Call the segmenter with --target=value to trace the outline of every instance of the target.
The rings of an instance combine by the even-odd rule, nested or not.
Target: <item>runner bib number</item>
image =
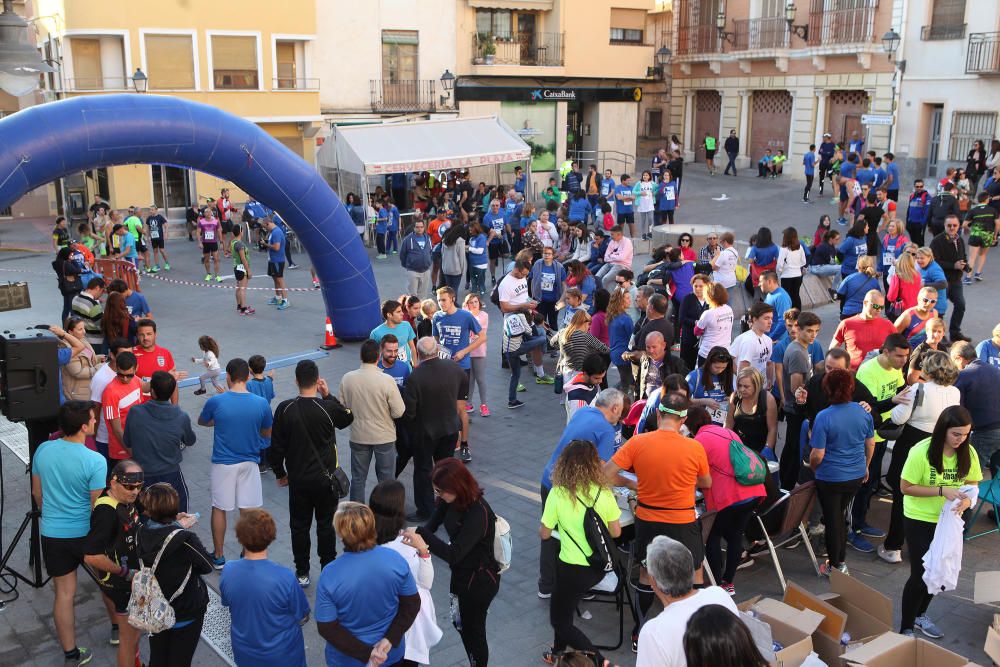
[[[895,260],[895,255],[891,252],[884,252],[883,255],[883,264],[888,267],[893,265]]]
[[[550,292],[554,290],[555,284],[555,274],[543,273],[541,280],[541,288],[543,292]]]
[[[150,231],[150,237],[153,239],[159,239],[160,235],[159,230],[155,228],[151,228]]]
[[[215,239],[215,235],[214,231],[205,231],[204,234],[204,240],[207,241],[214,241]]]

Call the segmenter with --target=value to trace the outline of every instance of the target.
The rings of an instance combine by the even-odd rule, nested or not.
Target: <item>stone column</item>
[[[819,89],[815,89],[814,92],[816,99],[817,108],[815,126],[815,143],[817,147],[823,142],[823,134],[829,130],[826,128],[827,116],[827,110],[829,94],[829,90]]]
[[[696,91],[692,89],[687,89],[685,93],[684,133],[682,137],[682,149],[685,161],[689,162],[693,161],[695,141],[694,132],[694,112]]]
[[[741,144],[741,154],[738,156],[737,163],[739,167],[744,169],[749,167],[752,163],[752,156],[749,155],[750,143],[748,134],[749,128],[749,117],[752,91],[748,90],[739,90],[738,93],[740,97],[739,124],[738,132]]]

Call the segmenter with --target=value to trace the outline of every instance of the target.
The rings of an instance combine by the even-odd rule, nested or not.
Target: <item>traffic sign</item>
[[[863,125],[871,126],[872,125],[884,125],[888,126],[893,124],[893,115],[880,115],[866,114],[861,116],[861,121]]]

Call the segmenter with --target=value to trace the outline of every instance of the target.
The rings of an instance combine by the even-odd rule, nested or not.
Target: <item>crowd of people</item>
[[[504,578],[501,521],[471,470],[474,420],[491,417],[486,373],[490,316],[502,321],[493,353],[509,371],[507,409],[540,409],[520,380],[526,364],[537,385],[562,393],[558,441],[540,477],[538,598],[548,600],[553,643],[541,658],[550,665],[605,664],[605,657],[576,622],[578,606],[627,556],[635,563],[632,645],[639,666],[702,664],[737,647],[749,665],[764,665],[734,606],[737,572],[768,553],[765,538],[750,520],[802,485],[811,485],[818,501],[808,531],[826,542],[821,574],[848,573],[847,548],[899,565],[906,548],[911,573],[901,597],[901,633],[943,636],[929,614],[924,561],[943,507],[960,516],[975,502],[975,483],[1000,468],[1000,412],[989,395],[1000,382],[1000,326],[975,346],[963,332],[964,288],[981,280],[987,253],[995,242],[1000,182],[967,185],[979,204],[951,212],[949,179],[932,198],[919,182],[897,219],[898,175],[868,184],[848,152],[833,177],[853,221],[844,235],[824,215],[811,239],[788,226],[775,244],[770,226],[759,229],[744,256],[729,231],[652,249],[648,263],[637,265],[633,240],[647,237],[654,221],[671,223],[680,197],[679,146],[672,159],[663,150],[638,180],[572,165],[546,189],[540,213],[525,199],[523,173],[507,192],[469,183],[467,174],[431,181],[418,216],[397,247],[407,278],[405,294],[382,303],[383,321],[359,347],[360,366],[328,384],[314,361],[300,361],[294,369],[295,391],[272,407],[277,394],[264,356],[224,356],[212,336],[199,337],[200,390],[207,394],[196,421],[212,431],[210,549],[191,531],[198,521],[182,470],[183,449],[197,444],[190,417],[178,406],[177,382],[187,374],[157,341],[157,322],[142,293],[96,274],[61,221],[54,232],[55,268],[65,300],[59,357],[62,399],[53,439],[37,449],[31,487],[42,512],[43,557],[56,591],[53,616],[67,665],[86,664],[92,653],[76,645],[73,613],[78,567],[83,564],[101,586],[120,667],[136,664],[140,633],[129,625],[131,582],[137,571],[152,567],[176,621],[149,641],[149,665],[191,665],[209,600],[204,577],[221,569],[220,591],[232,617],[232,645],[239,664],[306,664],[301,626],[314,616],[328,665],[427,665],[441,636],[433,604],[434,559],[449,568],[450,617],[473,666],[489,664],[488,612]],[[208,207],[195,221],[209,281],[217,278],[219,248],[231,255],[240,285],[250,277],[249,236],[266,252],[282,310],[287,240],[273,214],[252,200],[249,230],[235,223],[232,203]],[[140,257],[147,272],[158,268],[140,253],[139,240],[166,225],[136,217],[138,227],[112,228],[113,244],[90,224],[90,253]],[[828,281],[842,313],[827,351],[818,345],[823,319],[803,307],[802,280],[810,272]],[[287,493],[292,570],[267,556],[280,531],[262,496],[268,470]],[[389,237],[401,228],[393,196],[374,199],[379,257],[397,252]],[[888,524],[877,526],[868,509],[885,484],[892,502]],[[314,611],[302,590],[312,585],[313,525],[319,565]],[[235,512],[240,558],[224,550],[228,519]],[[349,471],[338,456],[336,431],[348,429]],[[367,205],[348,195],[350,213],[368,221]],[[412,460],[411,513],[401,476]],[[820,149],[820,187],[831,172]],[[715,517],[707,536],[700,526],[706,512]],[[373,458],[377,485],[366,487]],[[253,313],[237,291],[238,311]],[[889,473],[881,475],[890,440]]]

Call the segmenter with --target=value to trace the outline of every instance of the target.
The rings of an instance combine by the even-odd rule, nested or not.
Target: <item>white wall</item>
[[[317,37],[313,61],[313,75],[320,78],[320,103],[323,111],[370,111],[370,80],[382,78],[381,30],[415,30],[419,32],[418,79],[438,81],[446,68],[455,73],[456,31],[455,26],[456,0],[420,0],[419,7],[411,0],[362,0],[350,2],[317,2]]]

